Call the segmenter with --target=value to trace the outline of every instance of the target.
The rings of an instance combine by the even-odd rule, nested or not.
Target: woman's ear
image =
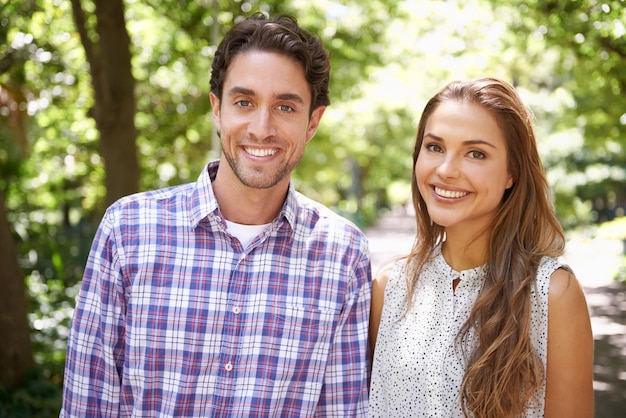
[[[507,190],[511,188],[514,184],[515,182],[512,175],[509,174],[507,182],[505,188]]]

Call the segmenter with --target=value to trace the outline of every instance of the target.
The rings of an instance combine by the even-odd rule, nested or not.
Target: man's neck
[[[262,189],[253,188],[243,185],[234,174],[230,175],[230,171],[218,169],[216,176],[212,182],[212,186],[222,215],[229,221],[245,225],[257,225],[271,223],[281,211],[288,192],[289,182],[280,183],[272,188]],[[228,164],[224,161],[219,164]]]

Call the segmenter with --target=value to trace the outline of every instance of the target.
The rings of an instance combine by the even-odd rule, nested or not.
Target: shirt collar
[[[189,209],[191,227],[196,228],[202,220],[206,218],[209,214],[219,210],[219,208],[212,188],[211,179],[215,177],[220,160],[209,161],[202,171],[196,182],[188,201],[188,211]]]
[[[215,179],[220,160],[214,160],[207,163],[197,180],[194,188],[188,202],[191,226],[195,229],[202,220],[210,214],[215,212],[219,213],[219,207],[212,186],[212,180]],[[292,183],[290,181],[286,200],[277,218],[279,220],[285,218],[293,230],[295,229],[297,215],[299,206],[298,204],[297,193]]]

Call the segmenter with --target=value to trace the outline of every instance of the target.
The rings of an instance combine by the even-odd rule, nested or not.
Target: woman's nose
[[[459,172],[459,163],[456,157],[450,155],[446,155],[441,161],[437,169],[437,174],[443,178],[449,178],[458,176]]]

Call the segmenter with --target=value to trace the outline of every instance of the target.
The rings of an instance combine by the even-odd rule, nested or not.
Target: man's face
[[[320,106],[309,116],[311,104],[311,94],[301,64],[279,53],[256,51],[249,51],[237,55],[231,63],[224,81],[222,101],[211,92],[214,122],[221,139],[223,157],[228,163],[230,169],[243,185],[251,188],[265,189],[277,186],[286,187],[290,179],[290,174],[302,158],[306,143],[314,136],[325,108]]]

